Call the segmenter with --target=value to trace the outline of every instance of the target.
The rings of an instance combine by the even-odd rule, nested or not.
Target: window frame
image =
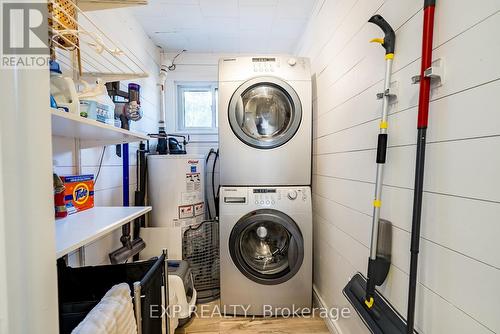
[[[218,98],[218,86],[217,82],[209,81],[204,82],[176,82],[175,84],[177,101],[176,102],[176,131],[193,134],[214,134],[218,133],[218,108],[217,104]],[[196,92],[205,91],[210,91],[212,95],[212,115],[211,119],[212,127],[187,127],[185,124],[185,119],[184,92],[188,92],[190,91]]]

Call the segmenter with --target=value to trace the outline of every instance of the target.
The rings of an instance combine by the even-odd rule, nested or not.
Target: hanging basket
[[[75,4],[70,0],[52,0],[48,2],[48,14],[49,12],[48,22],[52,32],[51,39],[57,47],[68,50],[73,50],[77,48],[79,42],[77,32],[78,32],[77,11]]]

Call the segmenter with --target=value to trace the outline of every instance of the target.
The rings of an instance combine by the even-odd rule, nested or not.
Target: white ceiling
[[[175,52],[183,49],[196,53],[290,53],[294,51],[301,35],[304,30],[316,0],[149,0],[149,5],[141,7],[137,7],[133,9],[134,14],[143,26],[150,37],[167,52]]]

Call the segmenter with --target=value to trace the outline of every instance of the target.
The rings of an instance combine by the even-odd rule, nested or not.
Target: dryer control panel
[[[224,58],[219,59],[219,82],[238,81],[245,81],[255,77],[264,76],[277,77],[286,81],[311,81],[311,74],[309,61],[307,58],[278,55],[274,56],[266,55],[258,55],[260,56],[248,57]]]
[[[254,72],[264,73],[275,72],[276,69],[280,67],[280,59],[272,57],[262,57],[258,58],[252,58],[253,68]]]

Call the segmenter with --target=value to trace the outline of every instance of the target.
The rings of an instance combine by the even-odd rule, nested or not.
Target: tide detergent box
[[[78,175],[74,176],[60,176],[64,184],[65,188],[64,198],[68,214],[72,214],[78,212],[89,209],[94,207],[94,175]]]

